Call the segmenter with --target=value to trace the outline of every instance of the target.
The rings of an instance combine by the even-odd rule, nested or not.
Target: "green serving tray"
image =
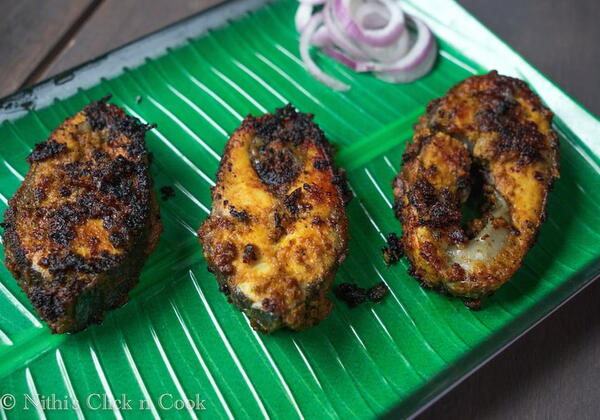
[[[284,417],[348,417],[371,418],[392,411],[404,418],[415,414],[590,283],[600,273],[600,161],[599,122],[494,36],[452,0],[406,0],[405,9],[424,19],[438,36],[441,52],[434,70],[422,80],[406,85],[391,85],[367,75],[359,75],[319,54],[318,61],[327,71],[353,86],[349,93],[334,92],[311,78],[298,58],[298,36],[292,23],[297,2],[290,0],[269,4],[263,0],[230,1],[1,102],[0,196],[2,211],[29,169],[25,159],[34,143],[44,140],[57,125],[91,101],[112,93],[112,101],[143,121],[159,124],[146,141],[154,155],[153,174],[156,188],[173,185],[177,196],[160,203],[164,229],[158,248],[146,264],[142,278],[126,306],[109,314],[103,324],[74,335],[51,335],[7,270],[0,268],[0,404],[0,418],[192,417],[229,418]],[[386,233],[401,230],[392,212],[391,180],[399,170],[401,153],[425,104],[465,77],[494,68],[527,81],[556,113],[555,127],[560,136],[562,174],[550,196],[547,222],[519,272],[477,312],[469,311],[461,302],[423,289],[406,273],[406,262],[386,268],[380,250]],[[229,305],[206,268],[195,233],[211,208],[210,191],[225,142],[245,115],[270,112],[290,101],[302,111],[311,113],[337,148],[337,162],[347,169],[349,182],[356,196],[348,208],[351,230],[350,255],[340,269],[335,282],[354,282],[366,287],[384,281],[392,292],[381,304],[364,304],[354,310],[335,300],[333,314],[317,327],[298,333],[283,331],[267,336],[252,331],[245,317]],[[177,399],[204,400],[194,408],[172,407]],[[124,396],[132,407],[115,407]],[[109,403],[102,407],[102,395]]]

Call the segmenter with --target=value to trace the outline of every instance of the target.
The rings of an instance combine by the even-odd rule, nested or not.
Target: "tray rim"
[[[127,69],[141,65],[148,59],[160,57],[191,39],[202,36],[211,30],[227,25],[231,19],[237,19],[245,14],[259,9],[278,0],[224,0],[217,4],[136,39],[65,71],[45,79],[29,87],[18,89],[0,99],[0,125],[23,116],[32,110],[51,105],[55,101],[67,98],[108,78],[117,77]],[[600,132],[600,120],[578,101],[565,92],[454,0],[404,0],[404,9],[427,22],[435,33],[472,61],[487,68],[496,68],[502,73],[522,78],[535,88],[541,97],[564,123],[592,153],[591,159],[600,160],[600,143],[593,141],[593,132]],[[412,420],[486,364],[554,313],[600,277],[600,258],[580,270],[576,275],[584,279],[560,301],[544,311],[540,317],[513,336],[500,342],[497,348],[441,390],[434,390],[429,398],[424,398],[413,406],[405,406],[399,401],[381,417],[392,417],[397,410]],[[444,22],[425,12],[426,8],[446,11]],[[460,28],[453,28],[448,24],[459,19],[461,23]],[[575,117],[584,119],[583,124],[570,125]],[[467,32],[477,32],[477,41],[470,38]]]
[[[0,99],[0,125],[7,121],[15,120],[25,115],[30,111],[50,105],[57,100],[65,99],[75,94],[80,90],[93,86],[105,79],[119,76],[127,69],[142,65],[146,60],[160,57],[191,39],[201,37],[211,30],[224,26],[232,19],[239,19],[245,14],[259,9],[278,0],[221,0],[221,2],[135,39],[98,56],[27,87],[20,88]]]

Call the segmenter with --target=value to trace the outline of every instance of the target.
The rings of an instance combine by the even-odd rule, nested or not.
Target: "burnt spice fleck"
[[[404,254],[402,244],[396,233],[392,232],[387,235],[387,246],[383,247],[382,248],[383,257],[386,264],[388,266],[395,264],[401,259]]]
[[[362,288],[356,284],[348,283],[342,283],[333,290],[337,298],[345,302],[351,308],[353,308],[367,301],[367,300],[376,303],[381,302],[390,291],[384,282],[381,282],[368,289]]]
[[[161,198],[165,201],[173,197],[175,197],[175,190],[170,186],[164,186],[160,188]]]
[[[257,260],[258,258],[257,251],[258,251],[256,246],[252,244],[248,244],[244,247],[243,258],[243,263],[248,264]]]
[[[385,296],[389,293],[389,289],[388,288],[384,282],[381,282],[376,285],[370,288],[367,293],[368,298],[370,301],[378,303],[378,302],[382,301]]]
[[[45,160],[49,158],[53,157],[57,155],[66,148],[66,144],[57,142],[51,138],[50,140],[36,144],[32,152],[26,159],[27,162],[31,163]]]
[[[367,290],[355,284],[347,283],[342,283],[334,289],[334,293],[337,298],[343,301],[351,308],[353,308],[361,304],[365,301],[367,297]]]
[[[248,213],[244,210],[238,212],[234,206],[230,206],[229,209],[231,215],[241,221],[244,222],[248,221],[249,219]]]

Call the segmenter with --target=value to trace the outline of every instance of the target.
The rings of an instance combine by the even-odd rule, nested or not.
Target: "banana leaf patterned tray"
[[[352,86],[348,93],[337,93],[316,82],[304,69],[298,57],[298,36],[292,23],[297,2],[230,1],[127,46],[72,71],[0,102],[0,206],[3,210],[29,168],[25,160],[34,143],[44,140],[56,125],[89,102],[112,93],[112,101],[143,121],[159,124],[148,134],[148,147],[154,156],[153,173],[156,188],[173,186],[176,196],[160,203],[164,229],[158,248],[145,265],[141,282],[126,306],[109,314],[103,324],[74,335],[51,335],[5,268],[0,268],[0,408],[0,418],[125,418],[170,417],[248,418],[267,417],[296,418],[347,417],[372,418],[392,411],[403,418],[414,415],[592,281],[600,271],[600,141],[600,123],[489,32],[451,0],[406,0],[405,9],[427,21],[438,37],[441,55],[431,74],[408,85],[391,85],[367,75],[358,75],[321,55],[318,62],[329,72]],[[492,69],[527,80],[556,113],[555,127],[560,136],[562,175],[550,196],[547,222],[519,272],[477,312],[470,311],[460,302],[422,289],[406,272],[406,262],[387,269],[380,253],[386,232],[401,232],[392,212],[391,178],[398,172],[404,144],[412,137],[412,125],[427,103],[467,76]],[[229,305],[206,268],[195,233],[211,206],[209,193],[225,142],[245,115],[269,112],[290,101],[302,111],[311,113],[337,148],[337,162],[347,169],[349,183],[356,196],[348,208],[351,231],[350,253],[334,282],[354,282],[367,287],[384,280],[392,292],[381,304],[364,304],[354,310],[335,300],[333,314],[317,327],[300,333],[282,331],[266,337],[251,330],[245,317]],[[175,402],[195,399],[194,407]]]

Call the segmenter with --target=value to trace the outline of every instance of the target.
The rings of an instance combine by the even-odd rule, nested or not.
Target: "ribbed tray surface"
[[[164,230],[158,247],[145,266],[141,283],[126,306],[109,314],[104,324],[72,336],[52,336],[35,315],[24,295],[4,266],[0,270],[0,394],[14,393],[19,408],[26,393],[80,401],[81,409],[45,412],[47,418],[97,418],[109,412],[86,408],[86,399],[93,394],[106,394],[109,401],[125,395],[133,401],[134,411],[111,409],[117,417],[135,418],[150,414],[222,417],[258,417],[272,415],[283,418],[332,416],[368,418],[385,412],[399,403],[405,415],[460,377],[570,293],[584,268],[599,258],[600,184],[598,161],[560,121],[555,121],[561,142],[561,177],[550,196],[547,222],[518,274],[486,303],[484,311],[469,311],[461,302],[424,290],[407,274],[405,262],[387,269],[380,253],[386,232],[401,232],[392,212],[391,180],[399,170],[401,153],[425,104],[468,75],[485,71],[442,41],[440,60],[429,76],[409,85],[391,85],[367,75],[358,75],[323,57],[318,59],[325,69],[354,87],[343,95],[324,87],[307,74],[298,57],[298,36],[293,27],[294,1],[288,0],[263,8],[126,73],[0,126],[0,194],[2,212],[28,170],[25,159],[34,143],[44,140],[57,125],[91,101],[112,93],[112,101],[143,121],[159,125],[148,136],[156,189],[166,185],[175,187],[176,197],[160,203]],[[259,115],[290,102],[314,118],[337,148],[337,163],[347,169],[349,183],[356,196],[348,208],[351,230],[350,253],[334,283],[351,282],[367,287],[384,280],[392,292],[381,304],[365,304],[352,310],[337,300],[331,317],[317,327],[301,333],[280,332],[266,337],[251,330],[245,317],[229,305],[206,268],[195,232],[212,207],[209,193],[228,136],[248,113]],[[207,411],[171,410],[164,414],[158,399],[165,394],[184,399],[200,397]],[[43,415],[34,409],[0,411],[0,418]],[[134,410],[146,398],[148,411]]]

